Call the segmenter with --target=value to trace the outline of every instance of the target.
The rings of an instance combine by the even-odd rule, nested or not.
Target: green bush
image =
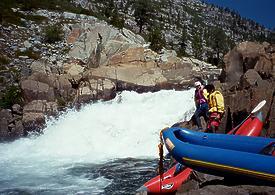
[[[27,56],[32,59],[36,59],[34,60],[40,59],[41,55],[40,57],[40,53],[36,52],[35,52],[31,49],[27,49],[27,50],[22,52],[18,50],[15,52],[15,53],[17,57],[20,56]]]
[[[13,86],[8,87],[5,92],[3,96],[0,100],[0,107],[3,108],[10,108],[13,106],[11,105],[17,104],[21,104],[22,102],[22,96],[21,89],[17,86],[11,85]]]
[[[0,22],[4,25],[8,24],[12,24],[20,26],[24,26],[24,22],[22,21],[20,15],[21,17],[21,14],[17,12],[13,12],[10,8],[3,8],[5,9],[1,10],[0,17]]]
[[[10,59],[4,55],[0,54],[0,65],[10,64],[8,63],[10,63]]]
[[[63,38],[64,33],[61,25],[59,24],[53,24],[55,25],[51,25],[44,28],[44,38],[45,42],[50,43],[54,43],[62,40]]]
[[[43,21],[49,19],[47,17],[36,15],[23,15],[22,18],[24,18],[24,19],[33,21],[39,24],[41,24]]]
[[[66,100],[65,102],[64,98],[60,97],[57,97],[57,101],[58,107],[62,107],[61,108],[66,106]]]
[[[10,72],[14,81],[19,83],[21,78],[21,74],[19,70],[17,68],[13,67],[11,67],[10,69],[9,67],[9,72]]]
[[[0,84],[3,84],[5,82],[5,78],[1,76],[0,77]]]
[[[111,16],[110,23],[110,24],[120,29],[123,29],[125,21],[119,14],[114,14]]]

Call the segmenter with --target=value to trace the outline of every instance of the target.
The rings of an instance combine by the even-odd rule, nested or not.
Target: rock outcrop
[[[262,135],[269,136],[275,136],[275,117],[274,113],[275,83],[274,76],[275,64],[273,58],[275,50],[275,47],[267,43],[262,44],[250,42],[245,42],[239,44],[229,52],[226,55],[224,59],[225,62],[224,77],[225,82],[215,81],[214,82],[215,87],[222,92],[224,96],[226,111],[219,129],[219,133],[225,133],[241,122],[253,109],[257,104],[263,100],[267,101],[266,105],[261,110],[263,113],[265,128]],[[176,124],[178,125],[193,129],[196,128],[192,121],[184,121],[186,122]]]
[[[230,116],[233,120],[233,126],[242,120],[260,101],[265,100],[268,102],[262,110],[263,115],[266,120],[267,136],[274,134],[275,122],[274,107],[275,83],[274,78],[275,64],[273,58],[275,51],[275,46],[267,43],[262,44],[251,42],[243,42],[238,45],[225,56],[225,83],[218,84],[225,96],[225,104],[228,111],[223,123],[222,128],[225,129],[226,125],[230,127],[231,125],[225,123]]]
[[[58,114],[58,106],[56,102],[50,102],[46,100],[33,100],[24,106],[23,111],[23,115],[22,122],[24,129],[25,133],[27,133],[31,132],[35,129],[37,131],[41,131],[43,128],[45,124],[46,118],[46,116],[53,116]]]
[[[14,139],[25,135],[24,128],[22,122],[22,108],[20,105],[16,104],[14,106],[13,104],[12,110],[8,109],[4,109],[0,110],[0,140],[5,139]]]
[[[253,42],[242,42],[232,50],[226,54],[224,58],[225,66],[226,78],[226,82],[238,82],[240,78],[246,71],[250,69],[254,69],[265,78],[274,77],[274,64],[273,60],[274,52],[274,47],[267,43],[262,44]]]

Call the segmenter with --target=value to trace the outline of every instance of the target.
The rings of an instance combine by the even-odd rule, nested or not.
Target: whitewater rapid
[[[69,110],[65,113],[61,114],[58,119],[49,119],[42,135],[23,138],[10,143],[0,143],[0,184],[0,188],[8,186],[8,188],[19,187],[31,188],[34,182],[40,189],[44,185],[50,186],[54,189],[72,187],[74,182],[85,186],[87,181],[89,187],[93,181],[100,190],[111,181],[104,182],[104,178],[89,180],[82,178],[67,178],[65,170],[78,164],[92,163],[96,164],[105,163],[111,160],[121,158],[156,158],[158,155],[157,145],[159,141],[159,131],[165,127],[170,126],[179,121],[189,120],[195,108],[193,99],[194,89],[186,91],[163,90],[158,92],[139,94],[135,92],[129,92],[125,91],[118,95],[112,101],[92,103],[83,107],[79,111],[73,110]],[[49,183],[45,182],[47,178],[51,178]],[[57,182],[61,179],[63,183]]]

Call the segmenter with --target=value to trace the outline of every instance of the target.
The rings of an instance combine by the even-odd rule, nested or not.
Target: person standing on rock
[[[210,85],[206,85],[205,88],[209,94],[207,100],[208,100],[209,110],[209,120],[208,120],[206,132],[212,133],[216,133],[221,122],[221,120],[224,114],[224,100],[223,96],[220,91],[216,90],[213,84],[208,84]]]
[[[193,116],[195,122],[198,127],[198,130],[203,130],[200,117],[203,116],[206,123],[208,120],[208,110],[207,95],[207,90],[204,89],[204,87],[200,81],[196,81],[195,84],[195,88],[196,88],[195,92],[195,96],[194,98],[195,100],[196,110]]]

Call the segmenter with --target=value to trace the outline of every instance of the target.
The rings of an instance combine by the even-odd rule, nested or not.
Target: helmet
[[[196,81],[194,85],[196,86],[194,87],[200,87],[202,85],[200,81]]]
[[[215,86],[213,84],[209,84],[204,87],[207,91],[208,93],[211,92],[215,91]]]

